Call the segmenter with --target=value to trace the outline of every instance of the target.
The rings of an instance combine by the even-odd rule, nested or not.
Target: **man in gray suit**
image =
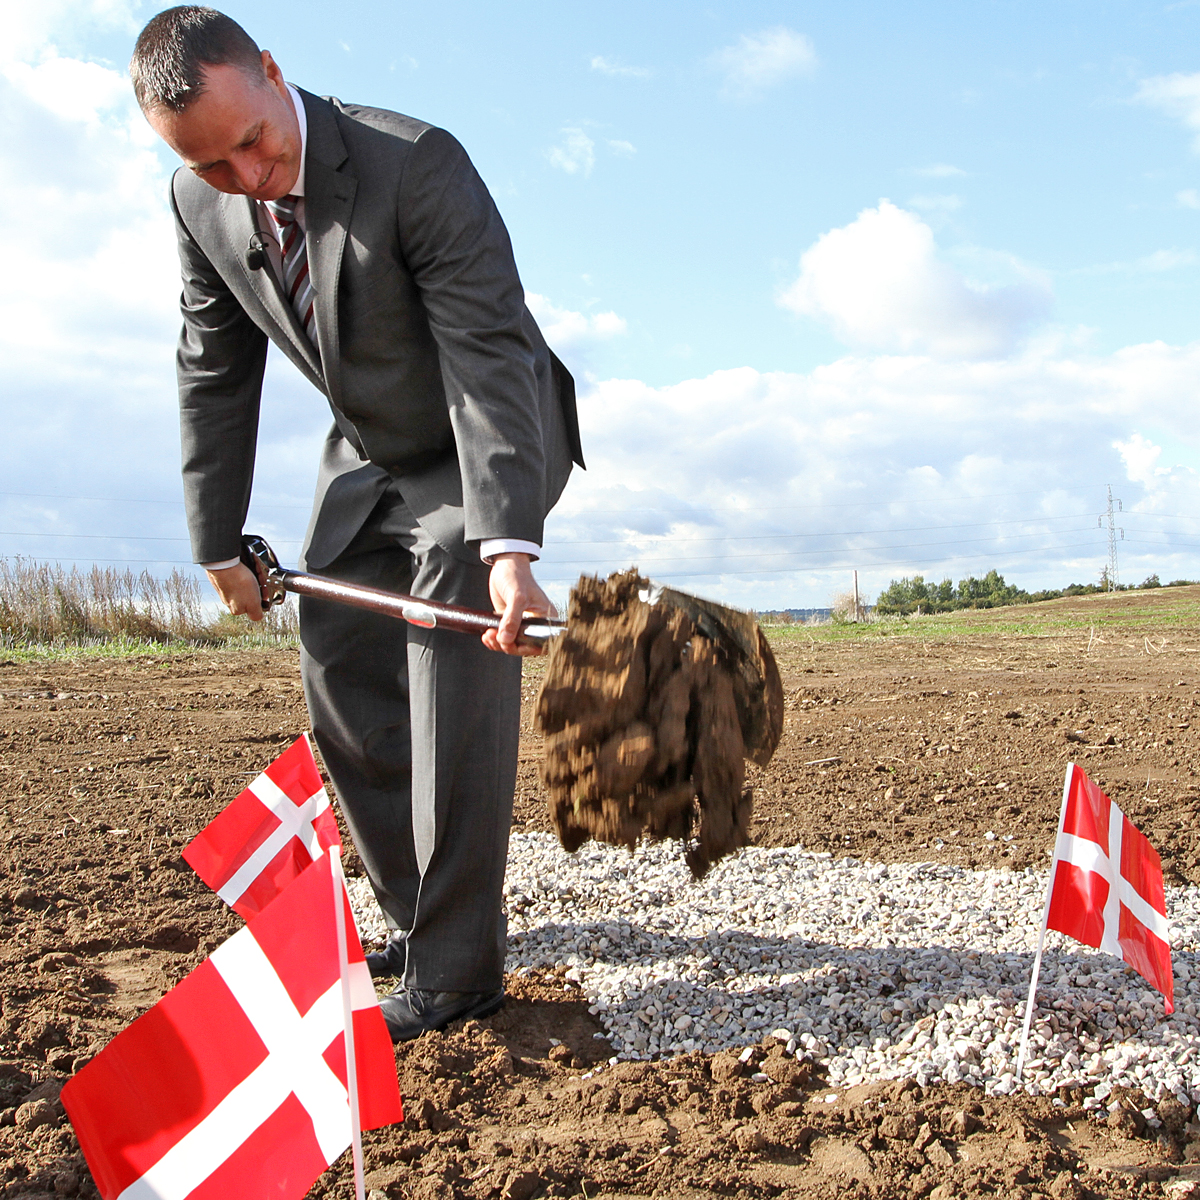
[[[392,935],[384,952],[370,957],[372,972],[402,978],[382,1007],[395,1041],[495,1010],[501,1005],[505,934],[502,892],[515,772],[520,695],[520,617],[550,611],[529,567],[541,545],[543,521],[581,455],[571,376],[549,350],[527,308],[502,218],[462,147],[448,133],[406,116],[317,97],[288,85],[274,61],[234,21],[211,9],[188,5],[157,14],[139,36],[130,70],[142,112],[185,163],[171,183],[184,285],[178,363],[185,497],[194,553],[231,612],[262,618],[257,580],[237,559],[250,495],[260,394],[269,339],[327,396],[335,422],[325,442],[304,556],[306,568],[333,577],[502,612],[501,629],[482,638],[409,626],[308,597],[301,601],[302,676],[315,736]]]

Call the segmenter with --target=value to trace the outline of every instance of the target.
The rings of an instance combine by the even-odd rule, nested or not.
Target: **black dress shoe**
[[[409,1041],[428,1031],[443,1031],[452,1021],[484,1018],[495,1013],[503,1006],[505,995],[502,988],[492,992],[438,992],[400,986],[379,1002],[393,1042]]]
[[[390,977],[399,977],[404,971],[406,959],[406,936],[404,931],[391,933],[383,951],[367,953],[365,959],[371,978]]]

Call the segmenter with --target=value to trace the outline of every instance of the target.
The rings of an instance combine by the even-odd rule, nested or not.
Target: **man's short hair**
[[[129,68],[138,103],[145,112],[164,107],[178,114],[204,93],[204,68],[232,64],[251,74],[263,75],[260,49],[238,23],[215,9],[196,5],[184,5],[165,10],[152,18],[139,35]]]

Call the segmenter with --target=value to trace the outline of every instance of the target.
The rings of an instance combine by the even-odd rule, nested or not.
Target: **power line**
[[[50,537],[121,541],[136,540],[143,541],[150,540],[188,543],[190,539],[186,537],[113,534],[93,534],[41,531],[0,531],[0,536]],[[292,538],[272,539],[282,544],[301,544],[302,539]]]
[[[728,562],[751,560],[777,561],[781,557],[812,557],[851,549],[856,556],[854,565],[863,566],[863,555],[968,544],[998,543],[1040,535],[1036,532],[1000,534],[994,539],[981,537],[892,545],[766,550],[744,554],[673,555],[641,559],[653,569],[660,570],[671,563]],[[655,539],[654,546],[640,548],[645,552],[687,543],[725,543],[757,541],[792,541],[819,538],[847,538],[913,532],[1002,528],[1011,525],[1047,524],[1078,518],[1079,513],[1052,517],[1015,518],[1011,520],[864,530],[682,538],[663,535],[640,535]],[[778,567],[720,569],[690,572],[666,571],[673,576],[686,577],[725,575],[751,575],[848,569],[838,565],[804,566],[791,565]],[[0,536],[51,537],[94,540],[187,542],[185,537],[17,531],[0,531]],[[1077,543],[1064,546],[1041,546],[1018,549],[995,544],[987,552],[951,555],[942,561],[951,562],[1018,554],[1041,553],[1050,555],[1087,546],[1092,543]],[[144,559],[22,556],[36,562],[92,563],[189,567],[195,565],[185,560]],[[629,547],[630,556],[641,558],[632,536],[624,539],[609,539],[548,541],[544,551],[551,555],[557,546],[618,545]],[[554,569],[567,565],[596,567],[598,562],[617,562],[612,556],[598,559],[558,560],[546,556],[542,560],[543,569]],[[1168,551],[1200,548],[1200,544],[1130,538],[1133,543]],[[1184,513],[1125,513],[1126,518],[1200,520]],[[906,560],[864,564],[876,568],[916,565],[922,560]],[[299,538],[275,538],[279,545],[301,545]],[[1045,530],[1058,534],[1082,533],[1082,529]],[[137,501],[108,498],[116,502],[176,503],[163,501]],[[51,498],[100,500],[104,498],[55,496]],[[1174,532],[1190,533],[1195,531],[1163,531],[1162,536],[1169,539]],[[0,492],[0,495],[40,495],[44,494]],[[1008,493],[1000,495],[1019,495],[1031,493]],[[845,507],[849,505],[812,507]]]
[[[672,571],[662,573],[666,579],[682,578],[717,577],[732,575],[758,576],[768,574],[807,573],[850,570],[856,567],[860,570],[864,568],[879,569],[907,566],[919,566],[927,563],[928,559],[914,560],[863,563],[860,559],[853,562],[801,567],[767,568],[758,570],[678,572]],[[1005,552],[1010,555],[1041,553],[1047,550],[1060,551],[1084,548],[1095,550],[1095,541],[1048,548],[1035,547]],[[967,555],[950,555],[936,561],[946,563],[981,559],[995,559],[995,552]],[[538,575],[540,582],[547,583],[571,582],[573,577],[551,577]],[[561,564],[546,563],[550,567]]]
[[[120,541],[136,540],[143,541],[151,540],[155,541],[186,542],[190,539],[183,537],[156,537],[145,535],[102,534],[89,534],[43,531],[0,531],[0,536],[15,537],[15,536],[61,538],[94,539]]]
[[[869,500],[831,504],[776,506],[711,506],[701,505],[680,509],[668,509],[659,507],[634,506],[612,509],[589,509],[583,514],[573,515],[607,514],[638,511],[663,513],[807,511],[860,507],[884,503],[919,504],[942,504],[964,501],[1006,498],[1031,495],[1044,495],[1048,492],[1080,492],[1096,490],[1098,484],[1045,488],[1004,493],[941,497],[932,497],[926,500],[917,499],[883,500],[877,497]],[[0,490],[0,496],[11,496],[60,500],[78,500],[103,503],[127,503],[183,506],[183,500],[79,496],[67,494],[34,493]],[[256,502],[251,507],[295,511],[310,511],[312,505],[298,505],[260,504]]]
[[[1007,521],[1001,521],[859,530],[838,530],[785,534],[712,536],[683,538],[667,534],[633,534],[623,539],[548,539],[544,548],[577,545],[628,545],[640,537],[658,539],[660,544],[709,543],[826,538],[841,538],[882,534],[988,528],[1076,519],[1083,514],[1066,514],[1055,517],[1017,518]],[[162,541],[188,543],[188,537],[147,535],[75,533],[71,532],[22,530],[18,531],[0,531],[0,537],[44,537],[123,541]],[[302,545],[302,538],[272,537],[272,542],[284,545]],[[1172,519],[1194,519],[1175,514],[1161,514]],[[1003,537],[1036,536],[1032,533],[1001,535]],[[1175,532],[1195,533],[1190,530]],[[1169,536],[1172,531],[1161,531]],[[1082,532],[1076,530],[1058,532]]]
[[[869,500],[831,504],[776,506],[693,506],[681,509],[634,505],[621,508],[591,508],[570,514],[559,512],[549,514],[553,521],[572,521],[598,516],[638,512],[686,516],[704,512],[749,513],[819,511],[889,504],[915,506],[1045,494],[1049,491],[1068,492],[1094,491],[1100,484],[1012,492],[894,500],[879,497]],[[1066,520],[1076,513],[1058,517],[1014,518],[1010,521],[941,526],[899,527],[890,530],[834,531],[828,533],[741,535],[725,537],[671,539],[677,541],[726,541],[825,536],[858,536],[871,533],[903,532]],[[33,493],[0,489],[0,496],[108,503],[164,505],[182,507],[184,502],[180,499],[83,496],[59,493]],[[1135,511],[1123,515],[1129,518],[1200,520],[1195,514],[1162,513]],[[269,504],[255,501],[251,508],[258,510],[309,512],[312,505]],[[183,538],[155,538],[142,535],[119,535],[120,540],[187,541]],[[616,539],[562,541],[553,544],[623,544]],[[103,538],[113,535],[65,534],[47,534],[41,536],[65,536]],[[11,531],[0,536],[34,536],[24,531]],[[294,544],[297,539],[277,539],[286,544]],[[100,561],[142,561],[110,559]],[[640,534],[649,537],[665,535]]]
[[[1127,519],[1142,517],[1148,517],[1156,519],[1178,519],[1192,521],[1200,520],[1200,515],[1194,514],[1154,513],[1133,510],[1126,512],[1122,509],[1122,516]]]
[[[631,546],[630,554],[619,557],[635,557],[644,562],[659,564],[709,561],[722,562],[752,559],[777,559],[781,556],[810,557],[835,552],[846,547],[832,547],[806,550],[794,549],[767,550],[745,554],[675,555],[645,557]],[[994,539],[982,537],[892,545],[856,546],[851,548],[857,555],[931,548],[974,543],[1000,542],[1040,536],[1037,532],[1021,534],[1003,534]],[[552,568],[566,565],[593,566],[598,562],[616,562],[617,556],[568,560],[549,557],[557,546],[597,544],[628,545],[627,542],[550,542],[544,548],[543,565]],[[187,542],[186,538],[158,538],[139,535],[115,535],[52,533],[37,534],[24,531],[0,531],[0,536],[38,536],[120,541],[127,540]],[[57,561],[192,566],[189,560],[152,560],[109,557],[105,558],[58,557],[52,559],[44,556],[21,555],[33,561],[46,562]],[[982,528],[1005,524],[1001,522],[899,528],[892,530],[857,531],[819,535],[793,535],[797,537],[823,536],[832,537],[864,536],[873,533]],[[1080,543],[1068,547],[1046,546],[1024,550],[998,545],[984,554],[951,557],[984,557],[1004,554],[1038,552],[1052,553],[1060,549],[1076,548]],[[1130,543],[1169,550],[1182,549],[1200,549],[1200,543],[1153,541],[1130,537]],[[665,548],[680,542],[703,541],[751,541],[759,538],[748,536],[744,538],[712,539],[665,539],[659,544]],[[278,545],[301,545],[301,538],[274,538]],[[1089,532],[1085,529],[1055,530],[1059,534]],[[763,540],[772,540],[790,535],[763,535]]]
[[[199,565],[187,560],[153,560],[120,558],[68,557],[57,556],[52,558],[29,555],[18,555],[17,558],[25,562],[49,564],[54,563],[120,564],[137,565],[169,565],[181,567],[190,567]]]
[[[740,535],[694,537],[682,538],[672,534],[634,533],[623,539],[588,539],[547,541],[547,545],[625,545],[639,537],[646,538],[657,538],[674,544],[684,542],[719,542],[805,538],[865,536],[876,534],[935,531],[958,529],[986,528],[1017,524],[1028,524],[1077,519],[1088,514],[1073,513],[1054,517],[1016,518],[1006,521],[983,522],[943,525],[861,530],[838,530],[784,534]]]
[[[692,577],[724,575],[753,575],[852,569],[854,565],[878,569],[910,565],[919,565],[928,559],[864,563],[857,558],[854,563],[813,566],[801,566],[723,571],[718,569],[698,572],[664,572],[671,577]],[[83,558],[45,558],[34,556],[21,556],[32,562],[52,563],[58,562],[114,563],[136,565],[170,565],[180,567],[195,567],[199,565],[185,560],[155,560],[112,558],[105,559]],[[1081,548],[1095,548],[1095,541],[1059,546],[1004,550],[1005,555],[1051,553]],[[976,554],[944,556],[936,561],[945,563],[997,557],[996,550]],[[539,564],[544,570],[566,565],[595,565],[593,560],[573,560],[566,562],[542,559]],[[552,578],[539,575],[543,582],[564,582],[573,577]],[[877,549],[906,549],[910,547],[882,547]],[[934,543],[934,545],[950,545],[956,543]]]
[[[722,561],[756,558],[777,558],[782,555],[797,556],[810,556],[830,553],[839,548],[826,549],[766,551],[748,554],[706,555],[688,555],[665,557],[650,556],[649,561],[665,562],[717,560]],[[859,553],[905,550],[987,541],[981,537],[937,542],[911,543],[889,546],[857,546],[851,548]],[[595,561],[591,559],[575,560],[547,560],[557,565],[576,565]],[[1007,540],[1011,538],[1044,536],[1035,533],[1011,535],[995,540]],[[1062,534],[1070,534],[1092,532],[1088,528],[1056,531]],[[545,549],[549,550],[553,547],[548,545]]]
[[[0,496],[8,496],[57,500],[71,500],[104,503],[116,503],[166,505],[182,507],[185,502],[181,499],[170,500],[162,499],[77,496],[66,494],[32,493],[0,490]],[[279,509],[293,511],[311,511],[311,505],[278,505],[255,503],[254,508]]]
[[[1124,541],[1128,544],[1142,545],[1172,550],[1177,548],[1182,549],[1200,549],[1200,543],[1173,542],[1156,542],[1142,539],[1132,538],[1125,538]]]
[[[950,503],[989,499],[998,499],[1032,495],[1045,495],[1049,492],[1092,492],[1102,485],[1092,484],[1066,487],[1054,487],[1003,493],[934,497],[926,499],[907,498],[889,499],[878,496],[869,500],[823,504],[772,506],[751,506],[729,505],[725,506],[697,505],[679,509],[667,509],[655,506],[631,506],[608,509],[589,508],[575,513],[556,514],[568,519],[579,516],[631,512],[648,512],[690,514],[696,512],[736,512],[809,511],[862,507],[883,504],[923,505],[928,504],[944,505]]]
[[[684,538],[671,535],[643,534],[621,539],[589,539],[547,540],[546,546],[587,545],[627,545],[638,536],[658,538],[664,543],[676,544],[694,542],[730,542],[808,538],[840,538],[878,534],[1000,527],[1011,524],[1027,524],[1062,520],[1075,519],[1082,514],[1067,514],[1059,517],[1032,518],[1003,521],[865,530],[836,530],[825,532],[723,536]],[[53,537],[124,541],[133,540],[189,543],[188,537],[115,534],[96,534],[50,531],[0,531],[0,536]],[[303,539],[291,538],[272,538],[282,544],[300,544]]]
[[[815,556],[835,552],[842,547],[830,547],[821,549],[765,551],[747,554],[676,555],[667,557],[652,555],[646,557],[634,551],[619,558],[636,557],[641,561],[655,563],[717,561],[733,561],[749,559],[776,559],[782,556]],[[851,548],[862,554],[884,551],[897,551],[986,542],[983,537],[932,542],[877,546],[858,546]],[[543,549],[544,558],[540,559],[548,565],[588,565],[600,561],[617,561],[618,556],[604,556],[573,560],[553,559],[546,553],[562,543],[548,543]],[[156,561],[168,562],[173,560],[98,559],[65,558],[61,561],[130,562]],[[272,539],[272,543],[278,545],[301,545],[301,539]],[[102,538],[106,535],[48,534],[53,537]],[[1039,536],[1035,534],[1005,535],[995,540],[1001,541]],[[1063,534],[1088,532],[1087,528],[1056,531]],[[1013,552],[1000,546],[992,554]],[[181,538],[173,539],[145,539],[148,540],[188,541]],[[51,561],[40,557],[37,561]],[[1056,547],[1044,547],[1050,551]]]

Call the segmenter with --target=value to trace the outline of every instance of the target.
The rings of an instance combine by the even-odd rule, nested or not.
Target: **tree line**
[[[1162,586],[1157,574],[1152,574],[1139,585],[1118,585],[1110,588],[1106,570],[1102,571],[1099,583],[1078,584],[1073,583],[1064,588],[1030,592],[1008,583],[997,570],[993,569],[980,579],[970,575],[956,584],[948,577],[939,582],[928,581],[921,575],[892,580],[889,585],[879,596],[875,607],[877,613],[899,615],[942,612],[970,608],[990,608],[1118,590],[1122,591],[1165,586],[1184,586],[1194,581],[1179,579]]]

